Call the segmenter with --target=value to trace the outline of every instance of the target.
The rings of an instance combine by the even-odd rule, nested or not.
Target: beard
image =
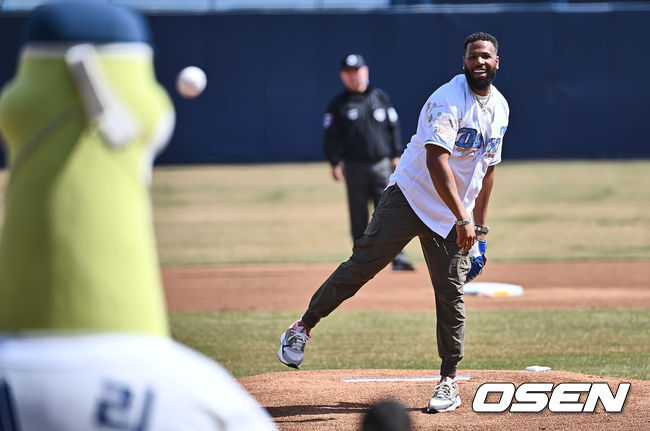
[[[484,90],[489,88],[496,75],[496,68],[488,69],[485,78],[476,79],[466,67],[464,73],[467,79],[470,88],[478,90]]]

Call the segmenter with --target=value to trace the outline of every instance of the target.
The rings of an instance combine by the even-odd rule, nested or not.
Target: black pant
[[[357,161],[345,161],[344,166],[344,172],[347,192],[350,221],[351,233],[354,240],[362,236],[365,230],[369,220],[369,212],[368,205],[371,200],[376,207],[386,186],[387,186],[391,172],[390,160],[387,158],[375,162]]]

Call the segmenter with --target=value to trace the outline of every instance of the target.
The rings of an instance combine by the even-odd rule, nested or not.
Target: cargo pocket
[[[377,234],[379,232],[380,228],[379,216],[377,214],[373,214],[373,217],[372,217],[370,222],[366,228],[364,232],[364,236],[373,236]]]
[[[471,268],[471,264],[470,259],[468,255],[460,255],[458,259],[457,259],[455,263],[456,267],[456,272],[459,282],[464,285],[468,274]]]
[[[386,189],[383,193],[378,204],[373,213],[369,223],[364,232],[364,236],[373,236],[379,233],[383,209],[387,202],[391,196],[396,190],[398,186],[395,184]]]

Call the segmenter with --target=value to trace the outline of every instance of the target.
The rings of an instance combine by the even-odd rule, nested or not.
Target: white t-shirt
[[[140,431],[271,431],[277,429],[266,411],[216,362],[170,339],[155,336],[110,334],[102,335],[35,336],[3,338],[0,333],[0,419],[14,424],[2,429],[29,431],[103,431],[111,430]]]
[[[454,226],[456,218],[437,193],[426,165],[426,145],[439,145],[450,152],[449,164],[454,174],[459,196],[469,214],[474,207],[475,200],[481,189],[483,179],[489,166],[498,164],[501,160],[503,137],[508,125],[509,108],[505,99],[495,87],[491,87],[490,94],[483,107],[469,87],[465,75],[457,75],[450,81],[443,85],[430,96],[421,111],[416,134],[411,139],[390,179],[389,185],[398,184],[415,213],[428,227],[441,236],[446,237]]]

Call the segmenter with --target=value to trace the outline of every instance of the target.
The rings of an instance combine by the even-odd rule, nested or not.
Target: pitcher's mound
[[[603,430],[650,430],[650,381],[610,378],[567,372],[550,371],[542,372],[478,370],[459,370],[462,405],[456,410],[444,413],[426,414],[425,410],[438,376],[437,370],[324,370],[320,371],[292,371],[266,374],[242,378],[240,382],[269,412],[281,431],[321,431],[338,430],[359,431],[363,414],[373,403],[387,399],[397,400],[406,407],[412,420],[414,431],[451,430],[560,430],[584,431]],[[478,386],[487,382],[512,382],[518,387],[523,382],[550,382],[556,384],[567,382],[607,382],[615,394],[619,382],[632,382],[622,413],[606,413],[599,401],[595,413],[551,413],[546,409],[539,413],[474,413],[471,406]],[[488,398],[488,402],[499,402],[498,395],[496,399]],[[586,396],[583,392],[580,399],[583,403]]]

